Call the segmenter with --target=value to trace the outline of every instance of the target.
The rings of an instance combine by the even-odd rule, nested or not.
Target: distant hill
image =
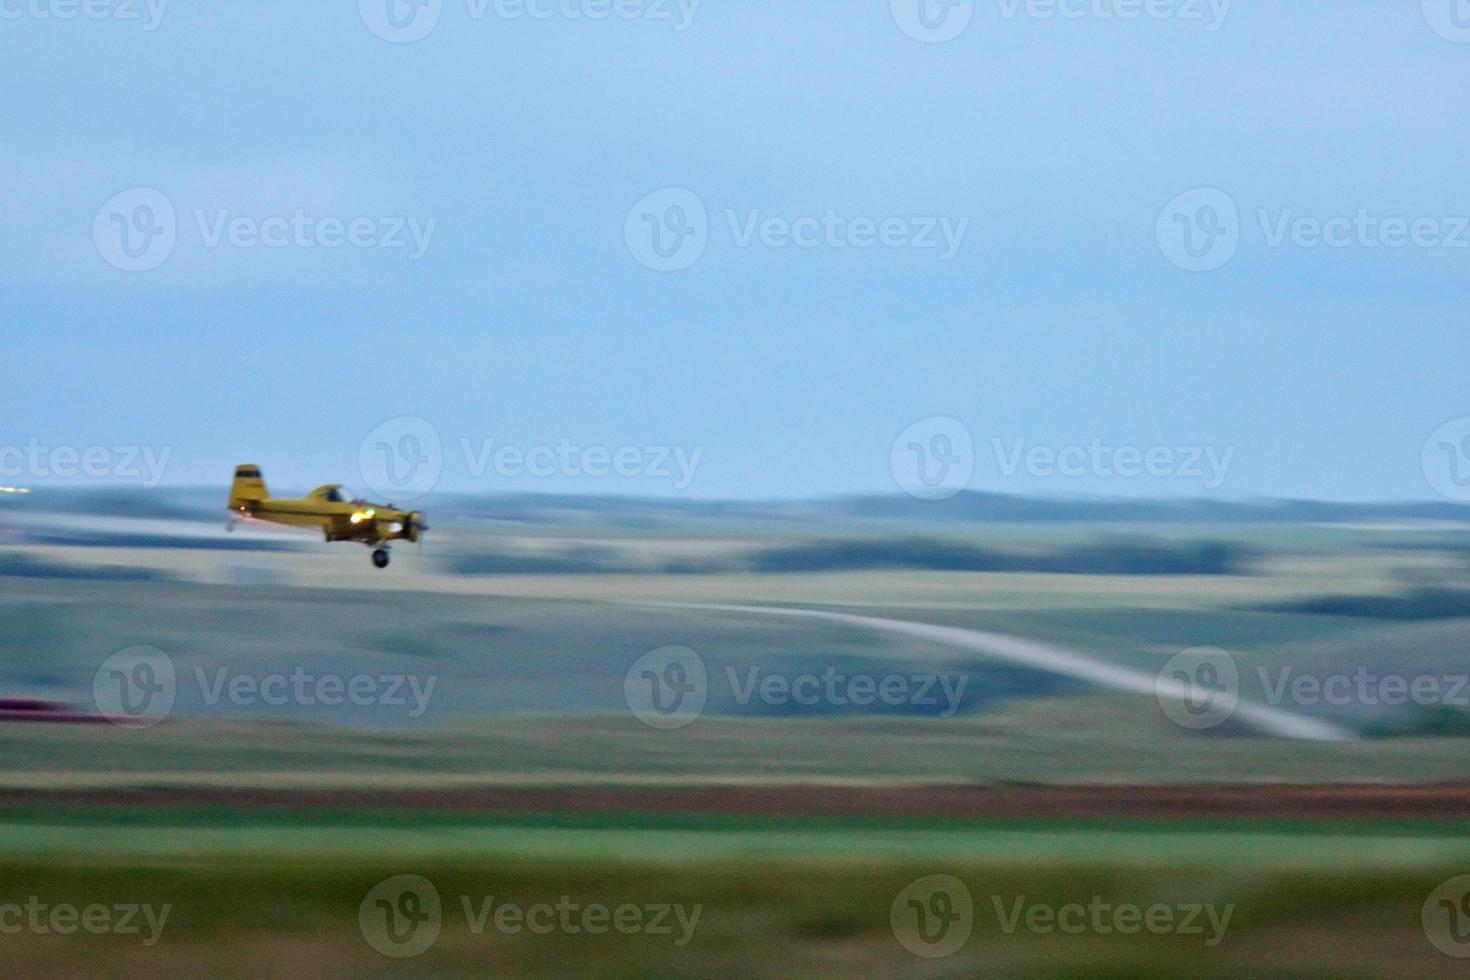
[[[1305,523],[1470,522],[1470,506],[1449,502],[1361,503],[1283,500],[1240,502],[1202,499],[1150,500],[1033,497],[982,492],[964,492],[944,501],[926,501],[899,495],[860,495],[807,500],[731,501],[670,500],[649,498],[556,495],[446,496],[439,502],[442,510],[463,515],[529,521],[575,517],[635,524],[676,520],[805,521],[816,519],[903,521],[930,523],[1154,523],[1177,524],[1226,523]]]
[[[944,501],[924,501],[900,495],[857,495],[805,500],[693,500],[596,495],[540,494],[435,494],[417,504],[439,515],[538,523],[591,523],[639,528],[687,522],[807,522],[825,520],[943,523],[1043,523],[1088,522],[1157,524],[1470,522],[1470,506],[1450,502],[1356,503],[1292,500],[1224,501],[1206,499],[1142,500],[1111,498],[1055,498],[966,491]],[[8,509],[158,518],[216,519],[222,511],[226,490],[222,487],[177,489],[112,488],[73,489],[37,489],[29,495],[0,498],[0,517]]]
[[[899,496],[860,496],[841,499],[842,512],[851,516],[888,519],[984,522],[1142,522],[1165,523],[1360,523],[1394,521],[1470,521],[1470,506],[1448,502],[1404,503],[1346,503],[1286,500],[1250,502],[1217,501],[1200,498],[1156,501],[1109,499],[1060,499],[966,492],[944,501],[925,501]]]

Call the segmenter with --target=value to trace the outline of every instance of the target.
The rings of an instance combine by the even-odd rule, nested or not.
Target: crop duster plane
[[[358,541],[372,548],[372,563],[379,569],[387,567],[390,560],[388,547],[395,539],[417,542],[428,528],[421,512],[399,509],[391,505],[376,505],[360,499],[348,499],[340,484],[321,485],[302,498],[275,498],[270,496],[257,465],[243,464],[236,468],[228,502],[232,517],[228,530],[243,520],[258,520],[285,525],[320,529],[328,541]]]

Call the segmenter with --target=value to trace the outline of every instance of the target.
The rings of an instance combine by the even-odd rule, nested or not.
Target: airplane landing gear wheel
[[[372,561],[375,567],[381,569],[385,568],[389,565],[390,557],[389,552],[385,549],[379,549],[373,550],[372,557]]]

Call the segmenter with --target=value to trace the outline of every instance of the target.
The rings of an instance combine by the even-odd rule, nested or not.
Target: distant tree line
[[[910,570],[1054,573],[1093,575],[1230,575],[1245,572],[1251,555],[1239,545],[1218,541],[1172,543],[1120,540],[1066,546],[1039,552],[1023,552],[927,538],[812,540],[730,556],[682,558],[654,563],[636,562],[617,549],[582,547],[544,554],[482,553],[457,556],[448,562],[451,569],[461,574],[594,574],[598,573],[709,574],[753,572],[773,574],[873,570]]]

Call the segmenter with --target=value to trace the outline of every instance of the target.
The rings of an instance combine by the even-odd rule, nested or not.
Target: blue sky
[[[1129,0],[1088,0],[1058,12],[987,0],[955,39],[931,44],[903,32],[888,0],[705,1],[685,17],[675,0],[622,0],[631,18],[588,19],[598,0],[546,0],[547,18],[476,12],[475,0],[443,0],[434,29],[416,43],[390,43],[369,30],[375,1],[167,3],[153,28],[143,1],[95,0],[109,17],[58,19],[68,0],[0,0],[0,185],[1,446],[168,448],[167,484],[220,483],[234,462],[258,461],[279,484],[359,483],[363,442],[385,419],[426,418],[442,439],[439,489],[770,496],[897,490],[890,452],[899,432],[929,416],[959,419],[975,444],[970,488],[1011,492],[1439,499],[1420,456],[1438,426],[1470,413],[1470,243],[1465,110],[1470,48],[1431,29],[1435,3],[1233,2],[1214,24],[1208,2],[1156,0],[1163,15],[1121,19]],[[492,445],[699,449],[698,475],[684,488],[661,476],[473,471],[466,451]],[[1016,441],[1057,452],[1080,446],[1231,450],[1229,474],[1214,488],[1188,475],[1125,476],[1090,465],[1073,475],[1002,465]],[[1158,230],[1167,204],[1196,187],[1222,191],[1239,212],[1228,262],[1202,273],[1178,268]],[[636,203],[668,188],[688,190],[705,210],[703,249],[689,267],[661,273],[639,262]],[[173,210],[173,243],[158,266],[125,272],[107,229],[137,217],[138,187],[161,193]],[[1290,223],[1363,215],[1339,248]],[[1383,247],[1382,221],[1422,222],[1422,244]],[[925,246],[945,226],[964,229],[952,257]],[[862,222],[889,224],[895,245],[863,244]],[[334,242],[355,219],[362,244]],[[280,230],[299,211],[307,231]]]

